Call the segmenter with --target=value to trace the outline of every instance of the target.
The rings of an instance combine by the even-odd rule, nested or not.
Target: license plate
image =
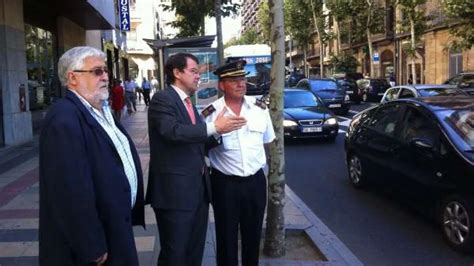
[[[330,103],[329,108],[337,108],[341,107],[341,104],[331,104]]]
[[[322,132],[322,127],[306,127],[302,129],[302,132],[305,133],[320,132]]]
[[[353,94],[353,91],[346,91],[347,94]]]
[[[385,94],[383,93],[378,93],[379,96],[383,96]]]

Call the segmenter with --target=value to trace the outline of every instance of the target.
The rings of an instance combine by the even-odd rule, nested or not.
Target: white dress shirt
[[[186,108],[186,103],[185,99],[189,97],[184,91],[177,87],[173,85],[170,85],[178,94],[185,108]],[[216,135],[217,134],[214,122],[206,122],[207,137],[208,136]],[[200,119],[200,116],[196,116],[197,119]]]
[[[240,129],[226,134],[222,134],[222,143],[209,151],[210,166],[227,175],[243,176],[249,176],[254,174],[266,165],[266,160],[264,144],[272,142],[275,138],[275,135],[268,109],[263,109],[255,104],[256,98],[245,96],[240,115],[247,120],[247,124]],[[223,96],[212,104],[216,110],[204,119],[208,122],[214,121],[218,115],[226,105]],[[228,106],[226,116],[236,116]]]

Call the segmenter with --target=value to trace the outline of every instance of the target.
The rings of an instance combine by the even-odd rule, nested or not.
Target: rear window
[[[289,108],[308,107],[313,107],[322,105],[318,102],[318,101],[314,94],[308,91],[295,91],[291,92],[285,92],[284,95],[284,108]]]
[[[423,97],[438,96],[444,96],[459,95],[463,95],[457,89],[453,89],[449,88],[450,89],[436,88],[428,88],[424,89],[418,90],[419,94]]]
[[[340,89],[334,80],[310,80],[311,88],[313,90],[336,90]]]
[[[470,151],[474,150],[474,108],[469,109],[455,110],[445,110],[437,112],[437,114],[441,119],[446,126],[450,129],[448,132],[463,140],[466,146],[461,149],[465,151]]]

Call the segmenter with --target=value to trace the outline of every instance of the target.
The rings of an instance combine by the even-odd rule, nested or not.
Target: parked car
[[[200,89],[197,94],[198,98],[203,99],[212,98],[210,97],[216,96],[218,92],[217,88],[213,87],[207,87],[209,88]]]
[[[349,126],[345,141],[346,160],[350,181],[354,187],[359,188],[371,183],[388,188],[397,194],[405,201],[432,215],[439,224],[440,229],[447,243],[456,250],[465,251],[473,251],[474,247],[474,102],[472,96],[440,96],[435,97],[403,99],[392,101],[373,107],[354,116]]]
[[[331,111],[327,109],[318,97],[311,92],[304,89],[292,89],[284,89],[284,136],[288,138],[322,137],[332,141],[334,141],[337,137],[339,128],[337,118],[333,115]]]
[[[467,92],[468,94],[473,95],[474,95],[474,72],[463,72],[452,77],[443,83],[457,86],[458,88],[463,90]]]
[[[453,85],[424,85],[405,85],[392,87],[386,91],[380,103],[384,103],[393,100],[405,98],[427,97],[436,96],[447,96],[464,95],[468,94]]]
[[[360,92],[362,96],[362,100],[366,102],[369,101],[380,101],[383,96],[385,92],[390,86],[389,82],[385,79],[379,78],[365,78],[357,81],[357,84],[359,88]]]
[[[296,87],[306,89],[311,91],[321,99],[327,108],[336,113],[344,115],[347,114],[350,108],[350,97],[346,93],[345,89],[339,86],[334,79],[316,78],[311,78],[307,79],[302,79],[297,83]]]
[[[359,89],[354,79],[342,77],[334,77],[336,81],[339,85],[340,86],[345,89],[350,98],[350,100],[358,104],[361,102],[362,98]]]

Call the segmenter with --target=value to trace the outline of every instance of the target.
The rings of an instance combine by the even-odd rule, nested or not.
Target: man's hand
[[[108,253],[105,253],[97,259],[96,258],[95,263],[98,265],[96,266],[100,266],[102,265],[106,262],[108,255]]]
[[[224,116],[225,112],[226,113],[227,109],[224,107],[223,109],[218,115],[214,123],[217,133],[222,134],[230,132],[239,129],[245,125],[246,123],[246,119],[242,117],[232,116]]]

